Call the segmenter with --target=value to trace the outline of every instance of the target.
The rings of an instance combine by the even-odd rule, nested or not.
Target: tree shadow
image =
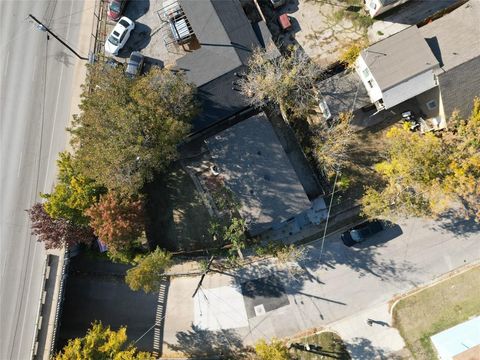
[[[446,212],[440,216],[439,221],[435,222],[435,226],[431,226],[432,230],[439,231],[443,233],[450,233],[457,237],[461,237],[472,234],[480,232],[480,223],[471,218],[466,217],[464,213],[454,209],[451,209]]]
[[[385,359],[392,360],[400,360],[401,358],[391,353],[387,353],[384,349],[373,346],[372,342],[368,339],[358,337],[353,339],[347,343],[347,349],[351,355],[352,359],[361,360]]]
[[[177,344],[172,344],[166,343],[170,350],[182,353],[189,358],[202,357],[208,357],[214,355],[218,356],[223,359],[239,359],[244,357],[248,350],[244,347],[241,339],[237,333],[231,329],[224,329],[216,331],[204,330],[192,324],[191,330],[181,331],[176,334]]]

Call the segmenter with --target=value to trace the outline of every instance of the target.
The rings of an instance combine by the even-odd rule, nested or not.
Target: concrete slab
[[[369,309],[367,311],[361,312],[332,324],[329,327],[338,333],[346,343],[347,348],[353,359],[382,359],[389,358],[390,355],[403,349],[405,344],[397,329],[390,326],[392,320],[389,313],[388,302]],[[373,320],[369,326],[368,320]]]
[[[194,299],[194,320],[193,325],[201,329],[214,330],[241,328],[249,326],[242,293],[240,287],[234,286],[225,286],[220,288],[206,289],[200,288]]]

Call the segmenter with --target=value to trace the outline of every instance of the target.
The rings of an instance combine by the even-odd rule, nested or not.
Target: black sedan
[[[366,221],[354,227],[343,233],[342,232],[341,238],[343,242],[347,246],[351,246],[355,244],[363,241],[367,239],[373,235],[383,230],[383,224],[378,220],[369,220],[371,221]]]
[[[135,51],[133,52],[132,52],[130,57],[127,63],[127,66],[125,72],[128,77],[133,78],[140,74],[141,74],[143,67],[144,61],[144,57],[140,52],[136,51]]]

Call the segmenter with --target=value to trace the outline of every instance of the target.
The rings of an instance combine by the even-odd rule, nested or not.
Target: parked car
[[[131,53],[129,60],[128,59],[127,66],[125,72],[128,77],[133,78],[140,74],[143,68],[144,60],[144,56],[140,53],[141,52],[135,51]]]
[[[383,230],[383,224],[378,220],[369,220],[371,221],[366,221],[356,226],[341,234],[341,238],[344,244],[348,246],[361,242],[367,239],[373,235]]]
[[[110,0],[108,7],[107,13],[107,17],[111,20],[116,21],[118,21],[122,14],[128,0]]]
[[[120,49],[122,49],[125,44],[130,36],[131,32],[135,28],[135,23],[127,17],[122,17],[116,25],[108,37],[105,43],[105,51],[110,54],[117,55]]]

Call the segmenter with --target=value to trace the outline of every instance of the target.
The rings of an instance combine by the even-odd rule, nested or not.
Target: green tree
[[[318,105],[317,91],[315,87],[316,82],[320,78],[322,70],[315,62],[311,61],[307,55],[297,47],[293,47],[287,55],[283,56],[276,56],[272,49],[263,50],[257,48],[252,54],[248,63],[248,70],[246,74],[239,82],[240,87],[243,93],[250,101],[254,106],[263,106],[268,102],[272,102],[278,105],[286,119],[288,111],[298,117],[306,115],[312,109]]]
[[[225,226],[223,232],[223,240],[231,244],[232,244],[232,249],[237,252],[238,256],[243,260],[243,256],[242,251],[246,246],[246,224],[245,220],[237,218],[233,218],[229,226]]]
[[[61,152],[57,161],[58,171],[57,182],[51,194],[41,194],[42,197],[46,199],[44,206],[45,210],[52,218],[59,219],[65,219],[77,225],[88,225],[88,218],[84,215],[84,211],[97,201],[100,194],[104,192],[104,188],[97,185],[94,180],[88,178],[81,174],[73,160],[71,154],[67,152]]]
[[[84,338],[77,338],[69,340],[68,344],[55,356],[55,360],[153,360],[156,358],[148,352],[140,352],[132,345],[126,345],[127,340],[126,327],[122,327],[117,331],[111,330],[110,327],[104,327],[101,322],[94,322]]]
[[[474,101],[473,113],[467,120],[461,119],[456,115],[451,119],[449,129],[439,136],[433,133],[422,134],[409,132],[408,127],[398,128],[393,128],[387,132],[387,149],[386,160],[376,165],[375,170],[380,173],[385,181],[385,186],[381,189],[367,188],[361,201],[363,214],[370,218],[377,217],[391,219],[399,217],[418,216],[431,217],[437,216],[447,209],[455,208],[459,203],[463,204],[467,216],[474,216],[480,221],[480,101],[477,97]]]
[[[136,240],[141,236],[144,231],[144,214],[143,201],[111,192],[100,197],[99,202],[86,210],[85,214],[90,218],[90,225],[93,229],[95,234],[107,245],[109,253],[115,259],[125,258],[132,261],[130,254]]]
[[[104,185],[109,189],[128,194],[136,194],[146,181],[151,180],[155,172],[161,172],[177,155],[177,145],[190,131],[190,122],[197,110],[194,98],[195,88],[192,84],[187,83],[182,73],[174,73],[165,69],[154,68],[145,75],[134,80],[128,79],[120,69],[107,69],[99,63],[89,67],[87,78],[81,97],[80,114],[74,117],[73,125],[70,131],[72,135],[72,144],[76,151],[75,156],[83,172],[89,177]]]
[[[284,343],[279,340],[274,339],[268,344],[264,339],[260,339],[255,345],[255,352],[259,360],[287,360],[292,358],[287,348]]]
[[[159,291],[161,283],[165,276],[165,272],[173,263],[171,254],[157,247],[156,250],[146,256],[134,267],[128,270],[125,279],[126,282],[131,289],[135,291],[142,290],[146,293],[155,292]]]

